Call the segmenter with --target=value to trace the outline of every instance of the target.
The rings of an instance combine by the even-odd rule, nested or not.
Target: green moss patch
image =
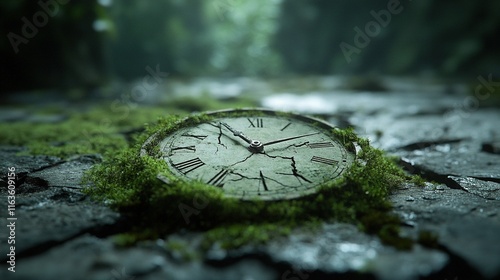
[[[380,151],[371,147],[367,140],[358,138],[351,130],[338,130],[334,131],[347,148],[353,149],[352,142],[358,143],[360,150],[358,154],[359,161],[354,164],[343,178],[326,184],[315,194],[300,199],[266,202],[258,200],[244,201],[224,196],[223,192],[219,189],[204,183],[181,180],[170,173],[167,165],[163,159],[140,155],[141,146],[148,135],[159,132],[165,135],[177,129],[182,125],[190,125],[177,117],[169,117],[150,127],[136,145],[110,156],[101,164],[95,166],[86,174],[84,182],[89,185],[84,191],[97,200],[105,202],[115,209],[127,215],[135,227],[131,233],[136,239],[157,238],[181,229],[205,232],[204,248],[208,247],[215,242],[220,242],[223,247],[237,247],[250,243],[264,243],[271,238],[288,234],[295,227],[315,225],[323,221],[336,221],[353,223],[366,232],[378,235],[382,241],[401,249],[409,249],[414,242],[399,235],[400,220],[391,213],[391,205],[387,198],[392,189],[413,178],[406,174],[389,158]],[[206,121],[206,115],[190,118],[191,123]],[[159,173],[168,183],[158,180]],[[150,149],[156,146],[152,143]]]
[[[129,147],[129,140],[142,131],[146,125],[157,123],[162,116],[175,114],[184,115],[191,111],[213,110],[231,107],[242,107],[255,105],[253,100],[242,98],[221,101],[206,96],[195,98],[188,97],[172,99],[169,103],[161,106],[140,106],[134,103],[127,104],[123,101],[106,103],[87,109],[77,108],[77,110],[69,108],[49,107],[31,108],[30,112],[34,115],[61,115],[67,117],[59,122],[48,123],[24,121],[11,123],[0,123],[2,134],[0,138],[0,144],[5,145],[24,146],[28,147],[27,154],[67,157],[77,154],[113,153]]]
[[[107,152],[122,150],[129,146],[126,135],[143,128],[146,123],[157,120],[160,116],[165,114],[164,109],[155,107],[120,110],[113,110],[111,103],[101,106],[76,112],[61,109],[56,113],[68,116],[64,121],[49,123],[23,122],[9,123],[0,123],[0,129],[6,132],[1,139],[0,144],[26,146],[29,154],[39,154],[66,157],[77,154],[90,154],[99,153],[103,154]]]

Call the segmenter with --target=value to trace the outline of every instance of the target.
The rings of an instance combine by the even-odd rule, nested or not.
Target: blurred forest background
[[[2,59],[0,71],[2,91],[21,91],[33,89],[79,87],[92,88],[114,81],[128,81],[145,76],[145,66],[155,68],[158,64],[161,71],[177,77],[231,77],[244,76],[271,77],[303,75],[390,75],[474,78],[482,74],[500,75],[500,1],[490,0],[438,0],[371,0],[341,1],[319,0],[157,0],[153,1],[109,0],[2,0],[0,4],[3,38],[0,44]],[[384,18],[382,10],[389,11],[397,5],[398,12]],[[351,46],[348,58],[341,47],[342,42]],[[379,15],[378,23],[375,14]]]

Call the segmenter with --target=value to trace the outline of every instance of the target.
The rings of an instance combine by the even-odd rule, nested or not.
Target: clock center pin
[[[263,151],[264,147],[264,146],[261,141],[257,140],[252,140],[248,149],[254,153],[259,153]]]

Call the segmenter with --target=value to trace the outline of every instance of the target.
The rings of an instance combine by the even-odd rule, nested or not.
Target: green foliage
[[[238,247],[250,242],[257,243],[265,242],[275,235],[285,235],[295,227],[320,221],[338,221],[354,223],[367,232],[377,234],[385,242],[402,249],[410,248],[411,244],[409,240],[399,237],[399,219],[389,213],[391,209],[387,196],[393,188],[410,178],[393,162],[380,151],[371,147],[367,140],[358,138],[351,130],[337,130],[335,132],[344,143],[357,142],[361,148],[358,159],[343,179],[327,183],[315,194],[300,199],[266,202],[258,200],[250,201],[242,201],[224,196],[223,192],[219,189],[201,182],[185,181],[172,175],[163,159],[146,156],[139,156],[143,138],[135,146],[120,152],[106,159],[102,164],[94,166],[85,176],[85,183],[90,185],[84,190],[97,200],[104,201],[114,208],[122,212],[133,220],[136,227],[137,238],[154,238],[183,229],[206,231],[204,246],[208,247],[216,241],[221,242],[223,247]],[[149,128],[149,133],[155,132],[167,134],[186,124],[177,118],[171,118]],[[190,118],[191,123],[207,121],[207,115]],[[158,179],[159,174],[169,182],[165,183]]]
[[[279,13],[279,8],[280,0],[257,0],[253,1],[233,0],[215,0],[211,1],[205,1],[205,13],[207,16],[211,34],[211,42],[213,46],[213,50],[210,61],[215,73],[222,71],[222,72],[236,75],[278,75],[282,70],[282,62],[280,56],[271,45],[271,40],[275,33],[277,24],[276,19]]]
[[[465,0],[436,2],[431,0],[390,2],[386,0],[362,0],[358,1],[282,1],[278,30],[273,37],[274,44],[284,63],[286,70],[293,73],[316,74],[330,73],[385,74],[394,74],[398,75],[427,73],[441,75],[467,75],[475,77],[480,73],[494,73],[499,71],[496,62],[499,58],[497,38],[500,23],[500,19],[497,15],[500,10],[500,1],[469,1]],[[401,11],[391,14],[387,11],[388,3],[396,3]],[[344,53],[340,47],[342,43],[349,44],[352,48]],[[367,30],[371,27],[378,26],[375,32]],[[385,12],[388,17],[381,15]],[[376,12],[379,18],[375,17]]]
[[[204,243],[201,245],[205,249],[209,249],[213,244],[218,242],[222,248],[231,248],[244,246],[249,244],[254,245],[263,244],[274,238],[290,234],[291,230],[290,225],[277,223],[273,224],[264,223],[262,224],[254,224],[248,223],[246,224],[233,224],[226,227],[217,227],[207,231],[205,235]]]
[[[28,146],[28,154],[39,154],[66,157],[77,154],[107,153],[125,149],[129,146],[127,140],[123,134],[142,127],[149,122],[157,120],[164,112],[164,108],[153,107],[133,109],[114,113],[111,104],[105,104],[83,112],[57,112],[68,115],[66,120],[60,122],[50,123],[21,122],[13,123],[0,123],[0,129],[5,132],[0,140],[0,144],[23,146]]]
[[[282,69],[280,58],[270,44],[277,23],[275,19],[279,11],[279,0],[267,1],[261,0],[251,1],[233,0],[185,1],[158,0],[153,4],[148,2],[114,3],[110,9],[110,16],[117,28],[110,46],[114,69],[120,76],[131,77],[143,75],[144,65],[161,64],[163,70],[173,74],[194,75],[220,74],[239,75],[260,75],[279,74]],[[149,20],[143,20],[146,14]]]
[[[193,248],[192,244],[187,244],[187,242],[183,240],[168,240],[165,245],[165,247],[168,251],[172,252],[178,256],[184,261],[190,261],[201,258],[199,252],[193,250]]]
[[[423,185],[424,187],[426,182],[424,178],[419,175],[413,175],[411,180],[415,185],[423,187]]]

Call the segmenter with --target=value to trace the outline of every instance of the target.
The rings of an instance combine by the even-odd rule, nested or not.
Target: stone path
[[[422,231],[438,234],[438,245],[434,248],[416,246],[410,251],[400,251],[382,244],[378,238],[361,232],[351,224],[327,223],[314,232],[298,228],[290,236],[272,241],[266,245],[245,247],[226,251],[215,245],[206,254],[199,251],[200,235],[192,232],[180,232],[159,240],[144,242],[132,248],[121,248],[113,242],[113,235],[122,231],[127,224],[119,214],[81,194],[80,180],[83,172],[102,159],[99,155],[85,155],[64,159],[48,156],[19,155],[24,147],[0,146],[1,190],[0,279],[353,279],[500,279],[500,125],[500,109],[475,106],[474,96],[464,95],[464,87],[387,79],[388,92],[349,91],[340,87],[341,80],[334,78],[312,78],[301,83],[306,90],[293,90],[298,82],[274,83],[249,79],[219,80],[202,79],[189,82],[172,82],[164,89],[169,95],[152,95],[143,103],[168,102],[186,91],[192,96],[225,100],[243,97],[255,99],[261,106],[276,109],[294,110],[304,113],[321,115],[337,126],[354,126],[359,134],[371,139],[372,144],[399,158],[402,167],[431,181],[424,189],[402,185],[391,197],[395,213],[403,218],[403,234],[417,238]],[[14,165],[18,176],[16,206],[16,273],[7,272],[7,242],[9,233],[5,226],[7,215],[7,169]],[[65,119],[58,116],[38,118],[22,108],[3,108],[0,117],[1,122],[16,121],[57,122]],[[183,250],[172,248],[174,243]]]

